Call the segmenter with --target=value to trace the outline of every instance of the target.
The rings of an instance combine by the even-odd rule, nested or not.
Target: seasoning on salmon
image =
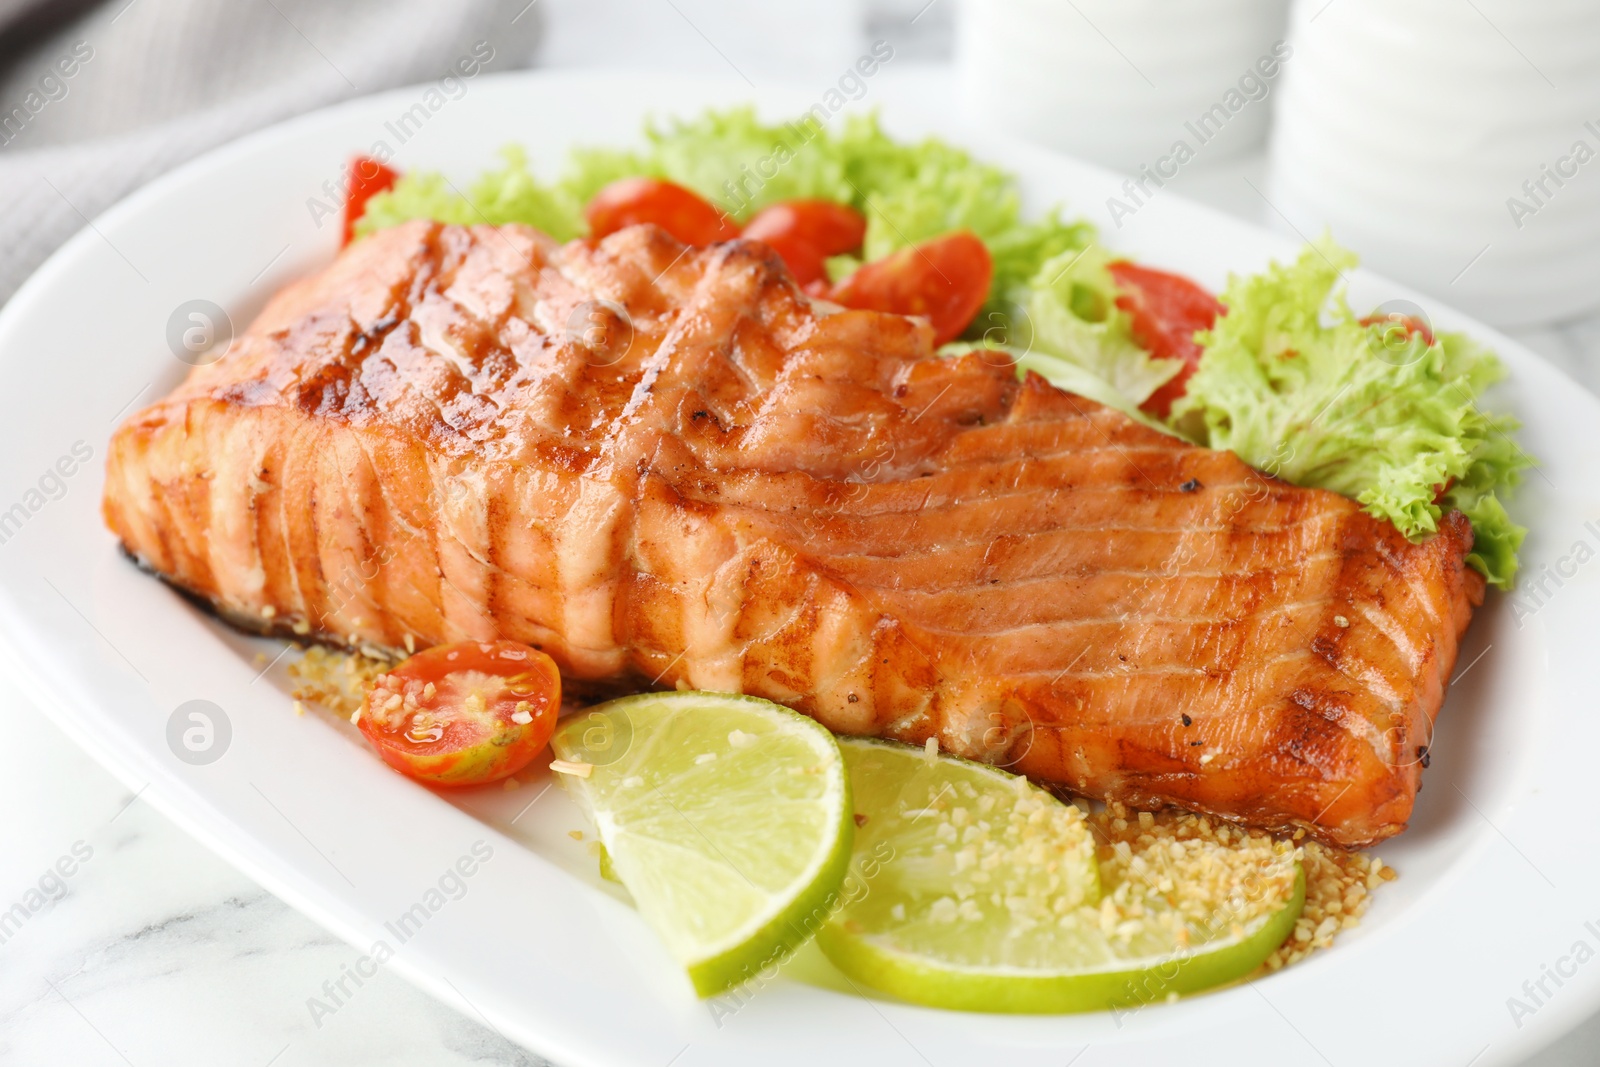
[[[417,648],[466,639],[523,641],[545,650],[574,684],[689,687],[757,694],[800,708],[838,732],[887,736],[996,762],[1079,793],[1145,807],[1172,804],[1271,829],[1304,828],[1328,843],[1360,847],[1401,831],[1409,817],[1460,636],[1484,586],[1464,565],[1473,532],[1459,513],[1419,545],[1334,493],[1295,487],[1252,470],[1231,454],[1195,448],[985,355],[937,358],[926,322],[870,311],[817,312],[766,246],[738,240],[690,250],[651,226],[562,247],[526,227],[458,227],[415,221],[356,243],[327,269],[282,291],[228,355],[122,425],[110,445],[104,517],[130,554],[242,626],[362,647]]]

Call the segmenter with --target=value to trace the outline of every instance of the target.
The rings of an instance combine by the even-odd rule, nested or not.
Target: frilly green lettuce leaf
[[[1089,245],[1096,231],[1088,223],[1063,221],[1057,212],[1024,222],[1015,177],[935,138],[903,143],[886,134],[875,115],[847,116],[825,125],[812,118],[768,125],[747,106],[647,127],[641,149],[577,148],[558,179],[546,183],[533,174],[521,149],[504,149],[505,164],[460,190],[433,172],[406,173],[391,191],[373,197],[357,227],[359,235],[419,217],[457,223],[527,223],[565,240],[585,232],[582,209],[595,192],[613,180],[631,176],[660,177],[689,187],[742,221],[769,204],[792,199],[818,198],[851,205],[868,219],[863,257],[874,260],[906,246],[958,229],[970,230],[986,243],[995,261],[990,307],[980,321],[993,322],[1027,298],[1027,285],[1048,258]],[[842,259],[832,265],[836,281],[851,265]]]
[[[1111,257],[1103,247],[1093,243],[1082,250],[1063,252],[1042,264],[1031,283],[1026,309],[1031,331],[1030,352],[1056,357],[1078,366],[1114,388],[1135,408],[1182,369],[1179,360],[1155,359],[1133,339],[1130,316],[1115,305],[1118,289],[1108,267]]]
[[[1476,543],[1469,562],[1497,586],[1510,587],[1525,530],[1510,520],[1500,499],[1531,462],[1510,437],[1519,424],[1508,416],[1487,414],[1477,406],[1481,392],[1504,373],[1494,355],[1464,336],[1447,333],[1430,346],[1419,334],[1398,340],[1380,325],[1362,325],[1337,286],[1343,272],[1356,264],[1354,255],[1327,242],[1307,248],[1293,265],[1274,265],[1262,274],[1232,278],[1221,298],[1227,310],[1211,330],[1197,335],[1205,354],[1172,413],[1173,423],[1210,447],[1232,450],[1251,465],[1297,484],[1326,488],[1352,497],[1415,541],[1434,533],[1445,509],[1460,508],[1473,523]]]
[[[503,166],[486,172],[462,191],[440,174],[431,172],[406,172],[391,190],[371,197],[355,229],[358,237],[420,217],[462,225],[522,223],[535,227],[562,241],[583,234],[582,201],[575,201],[565,189],[544,184],[530,171],[524,151],[514,145],[502,149]]]
[[[1014,362],[1020,376],[1032,370],[1058,388],[1118,410],[1144,425],[1168,434],[1175,433],[1171,428],[1144,413],[1117,388],[1078,364],[1063,358],[1036,351],[1023,351],[1007,344],[979,341],[953,341],[938,349],[941,356],[952,357],[977,352],[989,359],[1008,358]]]

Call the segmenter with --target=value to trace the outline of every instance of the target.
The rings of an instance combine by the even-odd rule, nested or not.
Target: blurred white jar
[[[1287,0],[965,0],[959,8],[955,47],[963,106],[969,118],[1046,145],[1131,173],[1171,152],[1180,139],[1190,146],[1193,158],[1221,159],[1259,147],[1268,126],[1269,103],[1288,51],[1281,43]]]
[[[1295,57],[1283,80],[1273,136],[1268,191],[1279,227],[1314,237],[1328,226],[1335,239],[1361,253],[1364,263],[1500,326],[1554,322],[1600,306],[1600,2],[1583,0],[1296,0],[1289,29]]]

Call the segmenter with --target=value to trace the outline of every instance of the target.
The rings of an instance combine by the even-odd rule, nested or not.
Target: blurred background
[[[895,59],[874,82],[874,92],[917,101],[1128,174],[1125,197],[1066,207],[1110,233],[1153,196],[1184,195],[1304,241],[1329,231],[1373,268],[1507,330],[1593,390],[1600,380],[1600,0],[885,0],[737,3],[732,0],[86,0],[0,0],[0,300],[6,299],[61,242],[148,180],[236,136],[337,101],[433,78],[472,42],[492,42],[491,71],[598,66],[700,73],[750,83],[829,83],[874,40],[892,43]],[[302,1001],[352,953],[142,805],[1,682],[0,725],[20,758],[0,781],[0,798],[16,813],[0,858],[0,890],[13,898],[72,841],[95,855],[47,911],[0,945],[0,1062],[23,1064],[537,1064],[490,1029],[381,973],[336,1020],[313,1026]],[[1594,1020],[1531,1062],[1541,1067],[1600,1063],[1600,1021]],[[133,1047],[161,1049],[157,1060],[129,1058]]]
[[[1173,190],[1301,238],[1329,230],[1373,268],[1508,329],[1593,389],[1600,381],[1588,355],[1600,342],[1600,179],[1587,173],[1600,145],[1600,4],[1586,0],[1056,0],[820,0],[752,5],[723,0],[353,0],[0,0],[0,196],[10,209],[0,223],[0,299],[8,295],[72,230],[149,179],[218,143],[320,105],[426,79],[472,41],[493,42],[492,70],[593,65],[695,72],[755,82],[827,83],[873,40],[890,41],[896,57],[879,84],[992,127],[1126,172],[1142,181],[1120,204],[1068,206],[1110,231],[1147,196]]]

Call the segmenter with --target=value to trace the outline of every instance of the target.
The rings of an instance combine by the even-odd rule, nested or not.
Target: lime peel
[[[608,871],[626,887],[642,915],[686,968],[698,994],[709,997],[769,970],[815,933],[834,909],[849,862],[854,828],[849,778],[833,735],[813,720],[766,700],[729,694],[676,692],[641,694],[597,706],[564,722],[551,742],[559,759],[592,767],[586,779],[565,774],[559,779],[593,818]]]
[[[1255,837],[1240,848],[1231,827],[1209,836],[1164,837],[1118,819],[1106,825],[1114,836],[1097,865],[1083,812],[990,767],[991,814],[1013,797],[1031,803],[1037,794],[1054,807],[1062,867],[1078,865],[1050,922],[1026,901],[1028,886],[1040,879],[1037,865],[991,869],[990,885],[971,889],[952,916],[948,906],[937,916],[929,902],[939,883],[924,870],[932,854],[925,827],[907,837],[895,816],[893,780],[933,782],[940,777],[981,785],[969,763],[948,759],[928,761],[921,751],[879,741],[841,740],[867,824],[857,843],[856,864],[864,886],[818,934],[819,946],[841,971],[862,984],[918,1004],[974,1011],[1028,1013],[1101,1010],[1146,1004],[1241,978],[1256,970],[1292,932],[1305,898],[1305,880],[1296,849]],[[888,841],[893,856],[874,871],[862,868],[863,851]],[[995,896],[987,909],[972,903],[987,891]],[[1050,819],[1029,811],[1036,824]]]

